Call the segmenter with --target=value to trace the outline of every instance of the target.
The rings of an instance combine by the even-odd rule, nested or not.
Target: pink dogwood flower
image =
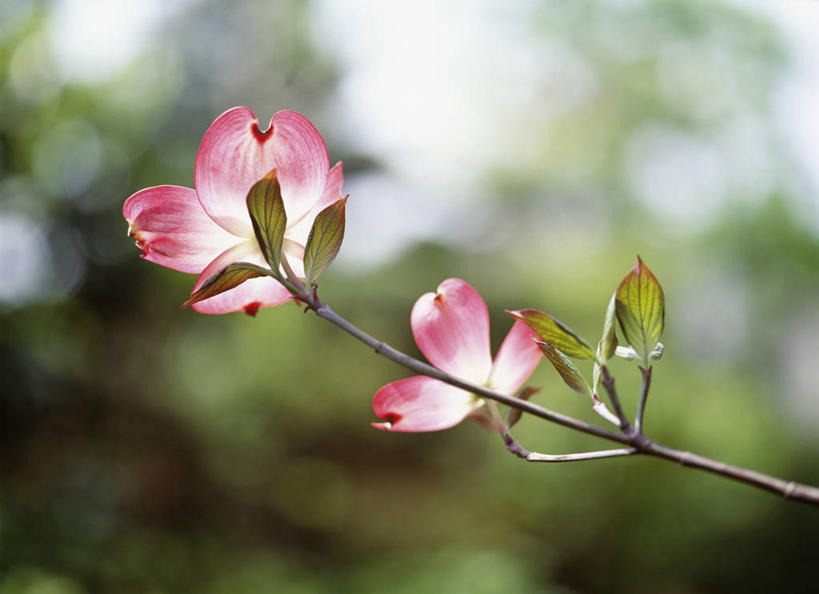
[[[451,375],[508,395],[513,395],[534,370],[541,358],[540,350],[532,339],[535,335],[523,322],[516,322],[505,338],[493,363],[490,350],[489,316],[487,306],[475,289],[461,279],[451,278],[442,282],[435,293],[429,292],[419,298],[411,311],[411,326],[416,343],[431,364]],[[377,391],[373,403],[375,415],[386,422],[372,424],[376,429],[409,432],[442,430],[454,426],[470,415],[477,419],[485,400],[464,390],[425,376],[416,376],[390,383]]]
[[[127,198],[122,212],[129,225],[129,235],[135,239],[144,259],[178,271],[198,274],[192,293],[211,277],[230,264],[241,261],[268,267],[255,236],[246,202],[248,192],[253,185],[275,169],[288,222],[282,252],[296,275],[303,275],[303,256],[306,241],[316,215],[340,198],[343,175],[341,162],[330,168],[327,150],[322,137],[306,117],[292,111],[279,111],[272,118],[267,131],[261,131],[254,113],[246,107],[235,107],[220,115],[210,126],[204,136],[195,159],[194,189],[169,185],[146,188]],[[255,315],[259,308],[278,305],[292,298],[287,289],[273,278],[259,277],[247,281],[235,288],[192,305],[200,313],[217,314],[240,311]]]

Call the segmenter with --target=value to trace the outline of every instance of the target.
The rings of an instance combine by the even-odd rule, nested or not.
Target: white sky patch
[[[364,0],[326,0],[319,3],[317,41],[334,55],[341,55],[344,74],[339,93],[339,120],[345,122],[343,132],[361,149],[381,157],[390,169],[434,191],[447,188],[447,200],[456,200],[482,178],[489,166],[514,163],[534,148],[526,145],[527,116],[537,107],[541,118],[551,117],[582,99],[594,88],[594,78],[569,48],[535,38],[520,7],[487,0],[481,2],[420,0],[410,3],[372,2]]]
[[[791,142],[794,156],[808,178],[808,187],[789,188],[805,198],[813,208],[814,228],[819,230],[819,3],[812,0],[793,0],[776,2],[738,2],[739,6],[761,10],[783,29],[785,39],[793,51],[793,62],[779,91],[776,104],[776,115],[779,124]]]
[[[498,167],[529,171],[543,145],[539,135],[551,122],[592,96],[596,89],[596,74],[569,46],[535,33],[529,21],[530,2],[505,3],[494,0],[420,0],[410,3],[376,2],[365,0],[321,0],[317,3],[315,41],[339,61],[342,77],[333,112],[348,143],[365,154],[375,155],[384,166],[383,174],[352,179],[344,187],[357,200],[367,200],[360,192],[378,192],[366,228],[359,229],[363,237],[382,237],[383,247],[377,254],[365,246],[349,246],[344,259],[361,265],[372,264],[418,239],[459,242],[457,230],[471,228],[475,208],[492,195],[488,175]]]
[[[378,220],[379,232],[394,239],[392,247],[430,236],[422,230],[444,228],[441,215],[464,221],[478,201],[489,197],[485,174],[496,168],[529,170],[537,166],[539,134],[548,133],[550,122],[578,106],[596,92],[596,73],[568,46],[538,33],[528,25],[530,5],[490,0],[440,2],[427,0],[410,3],[375,2],[367,0],[320,0],[317,4],[315,39],[329,54],[339,58],[342,76],[334,113],[348,142],[362,152],[378,156],[385,167],[379,198],[404,207],[404,218],[386,217]],[[677,233],[691,233],[707,225],[729,199],[753,206],[771,193],[780,175],[771,164],[770,151],[776,145],[756,119],[740,113],[725,121],[706,139],[648,125],[631,142],[630,159],[629,180],[636,195]],[[819,152],[819,40],[819,2],[763,3],[773,19],[783,22],[785,38],[793,37],[798,60],[782,91],[780,122],[803,166],[819,189],[819,171],[815,157]],[[732,94],[728,92],[714,105],[700,98],[705,116],[718,107],[730,113]],[[714,72],[694,71],[688,77],[714,76]],[[426,209],[429,204],[445,202],[451,207]],[[673,82],[683,84],[689,79],[679,73]],[[796,196],[804,196],[807,188],[793,187]],[[819,206],[819,190],[808,197]]]
[[[175,0],[171,3],[160,0],[58,0],[50,15],[48,29],[54,58],[60,72],[65,80],[94,83],[108,79],[125,67],[145,49],[155,29],[166,19],[188,6],[194,0]]]
[[[629,180],[635,193],[648,207],[668,220],[674,221],[672,231],[676,233],[691,231],[706,223],[709,217],[713,216],[721,203],[720,198],[724,193],[726,184],[722,171],[724,167],[717,149],[712,143],[664,126],[647,126],[633,136],[630,142],[628,158]]]
[[[340,265],[354,268],[360,265],[374,265],[385,261],[394,256],[411,241],[423,238],[434,239],[434,229],[427,223],[431,220],[443,219],[444,214],[427,201],[421,205],[410,188],[391,177],[379,172],[345,176],[344,193],[351,193],[347,208],[346,229]]]

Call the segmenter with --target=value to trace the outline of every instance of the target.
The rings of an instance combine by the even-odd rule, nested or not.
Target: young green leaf
[[[592,392],[595,396],[599,391],[600,382],[602,377],[602,367],[596,360],[593,365],[592,388]],[[598,345],[598,356],[600,353],[600,345]]]
[[[279,268],[281,263],[283,241],[287,223],[287,219],[281,194],[281,190],[275,168],[272,171],[253,186],[248,193],[246,201],[256,238],[263,254],[275,275],[280,276]]]
[[[211,277],[195,292],[191,296],[182,306],[186,307],[234,288],[247,280],[258,277],[268,275],[269,271],[259,266],[253,264],[242,262],[238,262],[229,265]]]
[[[347,197],[343,197],[327,207],[318,214],[311,230],[305,247],[304,260],[305,278],[310,285],[315,285],[318,278],[335,258],[343,241],[345,226],[345,210]]]
[[[545,342],[535,340],[536,343],[546,357],[552,364],[564,381],[571,389],[580,394],[591,396],[591,390],[585,379],[571,361],[559,350]]]
[[[604,326],[603,334],[598,346],[598,354],[604,363],[614,355],[618,342],[615,326],[616,322],[616,292],[611,298],[607,308]]]
[[[506,414],[505,421],[506,427],[510,429],[519,421],[522,415],[522,410],[515,408],[509,408]],[[515,397],[522,400],[528,401],[534,394],[539,392],[540,388],[528,387],[524,387],[519,390]]]
[[[548,314],[536,309],[524,309],[515,311],[506,311],[512,316],[525,322],[541,339],[567,356],[582,359],[596,359],[595,353],[585,341],[561,322]]]
[[[664,295],[661,287],[656,278],[638,256],[637,264],[620,283],[616,292],[616,313],[625,338],[641,359],[644,365],[648,364],[649,355],[659,340],[664,326]]]

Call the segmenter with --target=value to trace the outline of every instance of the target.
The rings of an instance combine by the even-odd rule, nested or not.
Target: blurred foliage
[[[328,325],[290,305],[262,311],[257,318],[200,316],[180,309],[194,278],[150,265],[138,259],[120,214],[121,202],[134,190],[161,183],[191,185],[193,160],[202,133],[217,114],[236,103],[251,106],[262,119],[274,108],[289,107],[310,115],[351,180],[363,169],[385,167],[377,155],[356,155],[344,144],[329,104],[343,67],[311,42],[310,23],[320,4],[204,0],[180,5],[126,68],[98,81],[78,81],[62,73],[48,36],[61,3],[0,3],[0,229],[3,247],[0,336],[2,494],[0,593],[183,592],[608,592],[813,592],[819,521],[817,512],[718,478],[639,457],[554,467],[522,464],[473,423],[437,434],[395,435],[370,430],[371,396],[378,387],[407,374]],[[666,355],[657,368],[646,418],[647,432],[659,441],[792,479],[819,484],[816,397],[790,399],[815,367],[815,334],[800,332],[819,322],[819,240],[781,179],[793,171],[773,142],[776,172],[763,196],[749,203],[742,183],[728,183],[722,203],[702,205],[708,224],[681,234],[672,215],[652,208],[629,181],[665,134],[716,143],[736,117],[752,119],[761,139],[772,138],[771,93],[788,56],[779,34],[766,20],[720,2],[536,2],[531,26],[543,40],[564,44],[595,76],[595,93],[523,131],[537,146],[513,167],[501,163],[487,174],[493,198],[471,244],[421,243],[375,269],[344,269],[344,253],[322,280],[322,297],[367,332],[416,355],[408,321],[414,298],[451,275],[469,279],[491,307],[494,348],[512,322],[502,310],[533,306],[547,310],[590,339],[599,335],[608,298],[639,252],[663,284],[667,298]],[[556,453],[599,447],[592,438],[523,418],[515,434],[527,448]],[[556,410],[594,421],[586,399],[571,393],[545,363],[529,382],[544,389],[535,399]],[[632,365],[618,361],[613,367],[629,411],[634,409],[639,378]],[[742,167],[727,164],[726,175],[741,182]],[[351,197],[348,219],[356,217],[356,196]]]

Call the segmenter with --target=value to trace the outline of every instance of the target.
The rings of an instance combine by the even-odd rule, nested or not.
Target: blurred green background
[[[672,0],[412,3],[189,0],[182,2],[0,1],[0,336],[1,418],[0,593],[199,592],[695,593],[816,591],[819,510],[659,460],[628,458],[561,466],[524,464],[472,422],[441,433],[405,435],[372,430],[371,395],[382,385],[408,374],[323,322],[288,305],[247,315],[203,316],[181,308],[194,278],[141,261],[119,212],[125,197],[146,186],[169,183],[192,186],[194,155],[211,120],[232,105],[248,105],[264,123],[279,108],[308,115],[326,139],[332,161],[343,160],[349,201],[346,245],[321,286],[323,298],[364,330],[414,355],[408,312],[418,296],[452,275],[476,286],[490,307],[495,348],[511,324],[504,308],[537,307],[548,310],[594,341],[611,291],[640,254],[663,284],[667,298],[666,356],[656,368],[646,420],[647,433],[658,441],[787,478],[819,485],[819,254],[815,108],[805,111],[805,65],[819,62],[797,32],[819,22],[813,3],[733,3]],[[525,417],[515,433],[528,449],[557,453],[607,447],[603,442]],[[529,383],[543,388],[537,402],[596,423],[587,401],[570,392],[544,362]],[[639,373],[623,361],[613,368],[629,411],[635,407]]]

